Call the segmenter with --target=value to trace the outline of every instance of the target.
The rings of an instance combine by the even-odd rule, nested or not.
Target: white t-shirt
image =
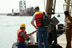
[[[35,14],[34,14],[31,22],[34,22],[35,18]]]

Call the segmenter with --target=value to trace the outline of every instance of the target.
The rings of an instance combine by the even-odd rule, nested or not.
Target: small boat
[[[28,46],[28,48],[38,48],[38,43],[36,43],[33,45],[29,43]],[[17,42],[15,42],[14,44],[13,42],[12,48],[19,48],[17,46]],[[44,47],[44,43],[43,42],[42,47]]]

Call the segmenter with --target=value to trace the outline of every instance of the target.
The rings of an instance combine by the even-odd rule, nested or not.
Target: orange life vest
[[[42,26],[42,22],[43,12],[36,12],[35,14],[36,24],[38,27],[41,26]]]
[[[26,36],[27,36],[26,32],[23,30],[19,29],[18,31],[17,29],[17,41],[22,42],[26,41],[25,40],[21,35],[20,37],[20,33],[23,32],[24,32]]]

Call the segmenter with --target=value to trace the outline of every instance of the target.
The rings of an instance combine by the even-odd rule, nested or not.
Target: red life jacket
[[[41,26],[42,26],[42,22],[43,12],[36,12],[35,14],[36,24],[38,27]]]
[[[20,37],[20,33],[23,32],[24,32],[26,36],[27,36],[26,32],[23,30],[19,29],[18,31],[17,29],[17,41],[22,42],[26,41],[25,40],[21,35]]]

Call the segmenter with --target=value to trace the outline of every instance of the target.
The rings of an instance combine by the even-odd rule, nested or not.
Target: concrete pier
[[[58,44],[62,46],[64,48],[66,48],[66,38],[65,34],[63,34],[59,37],[58,38]],[[71,43],[72,45],[72,40]],[[71,47],[72,47],[72,46],[71,45]]]

